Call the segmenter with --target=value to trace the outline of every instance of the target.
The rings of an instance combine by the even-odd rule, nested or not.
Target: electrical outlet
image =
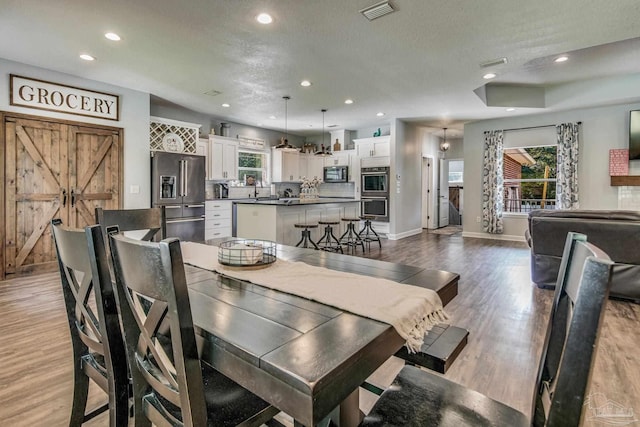
[[[480,223],[481,222],[481,218],[482,217],[478,216],[476,218],[476,223]]]

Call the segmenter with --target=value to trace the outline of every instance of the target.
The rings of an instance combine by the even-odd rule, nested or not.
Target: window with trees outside
[[[238,179],[246,184],[249,177],[253,177],[254,180],[249,179],[249,185],[253,185],[253,181],[255,181],[255,185],[260,186],[268,185],[268,155],[264,152],[244,150],[238,150]]]
[[[504,202],[504,212],[525,213],[535,209],[556,209],[556,179],[557,149],[556,145],[548,145],[523,148],[505,148],[503,152]]]

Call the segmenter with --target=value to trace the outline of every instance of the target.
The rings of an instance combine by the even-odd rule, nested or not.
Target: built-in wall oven
[[[366,167],[361,169],[361,215],[372,216],[374,221],[389,222],[389,167]]]

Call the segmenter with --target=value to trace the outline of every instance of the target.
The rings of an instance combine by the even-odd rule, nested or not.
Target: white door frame
[[[432,229],[436,228],[435,223],[436,216],[434,210],[435,203],[434,197],[435,193],[434,184],[434,157],[430,156],[423,156],[421,170],[421,203],[422,209],[421,220],[422,228]]]
[[[437,215],[437,228],[445,227],[449,225],[449,195],[448,172],[448,166],[449,160],[441,157],[438,162],[437,197],[437,205],[436,209]]]

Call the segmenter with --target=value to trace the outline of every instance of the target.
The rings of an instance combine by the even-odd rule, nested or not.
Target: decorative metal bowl
[[[236,239],[220,243],[218,253],[218,262],[223,265],[233,267],[251,267],[258,268],[266,266],[276,261],[276,243],[270,241],[246,239]]]

